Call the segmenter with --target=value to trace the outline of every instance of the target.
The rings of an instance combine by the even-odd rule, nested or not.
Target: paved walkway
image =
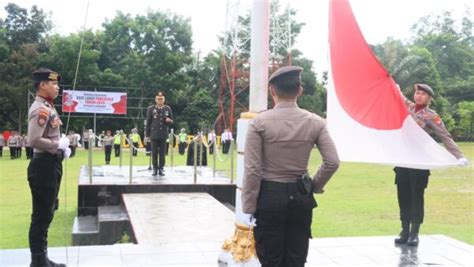
[[[234,213],[231,211],[210,195],[206,193],[149,193],[145,194],[122,194],[123,201],[132,225],[136,240],[139,245],[160,245],[160,242],[178,241],[185,243],[198,243],[204,241],[209,242],[222,242],[233,234],[234,230]]]
[[[442,235],[422,235],[419,248],[409,248],[405,246],[398,247],[393,244],[393,236],[334,238],[318,238],[311,240],[307,266],[407,266],[474,266],[474,247],[467,244]],[[164,244],[157,244],[153,246],[127,244],[104,246],[94,246],[68,247],[68,267],[99,266],[116,266],[125,267],[144,266],[148,267],[153,266],[161,267],[168,266],[172,267],[183,266],[218,266],[217,259],[220,252],[221,242],[208,242],[204,241],[188,243],[176,241],[176,242]],[[29,249],[15,249],[13,250],[0,250],[0,266],[27,266],[29,262]],[[51,258],[59,262],[66,262],[66,248],[50,248],[49,253]]]

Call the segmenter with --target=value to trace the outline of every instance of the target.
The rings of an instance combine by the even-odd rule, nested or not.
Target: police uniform
[[[166,143],[169,136],[168,127],[168,123],[166,122],[166,118],[173,120],[173,116],[171,107],[167,105],[163,105],[162,107],[158,107],[157,105],[153,105],[147,108],[146,126],[145,133],[147,137],[150,137],[151,142],[152,158],[152,162],[155,176],[158,170],[162,176],[162,174],[165,163]],[[161,93],[158,96],[158,98],[160,95],[164,97]],[[158,161],[158,153],[159,155],[159,164]]]
[[[245,164],[242,197],[243,212],[254,215],[256,222],[254,233],[257,255],[263,267],[268,266],[304,266],[308,251],[309,239],[311,235],[312,209],[317,206],[312,193],[322,193],[325,185],[339,166],[339,159],[334,143],[330,136],[324,119],[315,114],[299,108],[295,102],[279,102],[274,108],[260,113],[250,121],[245,144]],[[322,164],[312,180],[312,186],[305,195],[300,188],[298,181],[303,174],[307,173],[308,160],[314,145],[318,147],[323,160]],[[269,83],[277,82],[276,79],[284,79],[293,75],[300,75],[302,68],[298,67],[285,67],[276,71],[269,79]]]
[[[132,130],[132,134],[130,134],[130,138],[133,144],[133,156],[137,156],[138,148],[140,141],[140,135],[138,133],[136,128],[135,128],[133,129]]]
[[[430,170],[416,169],[401,167],[395,167],[395,183],[397,186],[397,195],[400,211],[400,218],[402,225],[402,231],[399,238],[394,241],[398,244],[406,244],[414,246],[418,245],[418,234],[420,226],[423,222],[424,216],[424,191],[428,184],[430,174]],[[420,127],[421,127],[430,135],[435,135],[440,138],[447,150],[458,159],[464,157],[461,151],[452,138],[438,114],[427,106],[418,106],[414,103],[410,101],[403,96],[405,99],[405,104],[410,114]],[[416,88],[425,92],[432,96],[435,94],[432,88],[425,84],[417,84]]]
[[[108,166],[110,164],[111,156],[112,145],[113,145],[115,138],[112,136],[107,135],[102,138],[105,154],[105,161]]]
[[[187,137],[187,135],[182,128],[179,134],[178,142],[179,142],[178,146],[179,150],[178,150],[180,155],[184,155],[187,143],[186,141]]]
[[[3,134],[0,133],[0,157],[4,156],[3,155],[3,148],[5,140],[4,139]]]
[[[8,142],[9,149],[10,151],[10,158],[12,159],[16,159],[17,157],[17,137],[16,132],[12,132],[14,133],[9,137]]]
[[[70,156],[71,158],[75,156],[75,151],[78,144],[78,139],[74,132],[72,132],[66,137],[68,138],[70,143],[69,142],[69,147],[71,150],[71,154]]]
[[[29,110],[28,121],[28,138],[30,146],[34,150],[33,157],[28,167],[28,179],[32,197],[32,210],[31,223],[29,231],[29,242],[32,255],[32,262],[31,266],[63,266],[50,261],[47,257],[47,245],[48,229],[53,218],[55,209],[57,209],[57,198],[61,183],[63,152],[59,149],[60,129],[62,123],[51,99],[49,100],[37,95]],[[59,81],[60,77],[58,73],[46,69],[42,69],[33,73],[33,77],[35,81]]]

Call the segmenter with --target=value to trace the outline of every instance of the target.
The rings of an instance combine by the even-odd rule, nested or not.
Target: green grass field
[[[314,210],[312,231],[314,237],[359,236],[396,235],[400,229],[394,175],[391,167],[387,166],[367,164],[343,163],[336,174],[325,188],[326,192],[321,195],[316,195],[319,207]],[[472,163],[474,159],[474,143],[460,143],[461,148],[472,164],[467,168],[453,168],[433,171],[425,195],[425,222],[421,229],[421,234],[444,234],[474,245],[474,179]],[[27,237],[31,211],[31,198],[26,176],[26,170],[28,162],[25,158],[10,161],[6,148],[0,161],[0,249],[29,247]],[[87,164],[87,153],[79,149],[76,157],[69,160],[64,165],[63,181],[60,194],[60,207],[50,228],[49,239],[49,246],[63,246],[71,244],[71,230],[77,206],[77,183],[80,166]],[[314,149],[310,162],[309,170],[314,173],[321,161],[318,152]],[[104,163],[103,151],[94,151],[94,163],[99,166]],[[134,160],[135,164],[148,166],[148,158],[141,154]],[[225,162],[216,161],[218,170],[230,169],[230,162],[228,158]],[[174,165],[184,165],[185,158],[175,153]],[[128,151],[126,151],[123,160],[123,165],[128,165]],[[112,165],[118,165],[118,160],[112,156]],[[208,163],[212,167],[212,157],[208,157]],[[171,163],[167,158],[167,164]]]

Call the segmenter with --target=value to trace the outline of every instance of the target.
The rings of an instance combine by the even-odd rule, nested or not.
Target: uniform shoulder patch
[[[40,107],[38,110],[38,125],[43,127],[48,120],[50,113],[48,109],[44,107]]]
[[[433,118],[432,118],[434,122],[438,125],[440,125],[442,121],[440,116],[438,114],[434,114]]]

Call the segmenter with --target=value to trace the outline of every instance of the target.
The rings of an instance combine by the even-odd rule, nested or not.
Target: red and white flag
[[[445,167],[457,165],[457,160],[445,149],[433,140],[413,119],[408,112],[394,80],[378,60],[366,42],[357,24],[348,0],[330,0],[329,28],[330,64],[327,98],[328,106],[327,118],[329,130],[336,144],[341,161],[356,162],[377,163],[410,168],[427,169]]]

